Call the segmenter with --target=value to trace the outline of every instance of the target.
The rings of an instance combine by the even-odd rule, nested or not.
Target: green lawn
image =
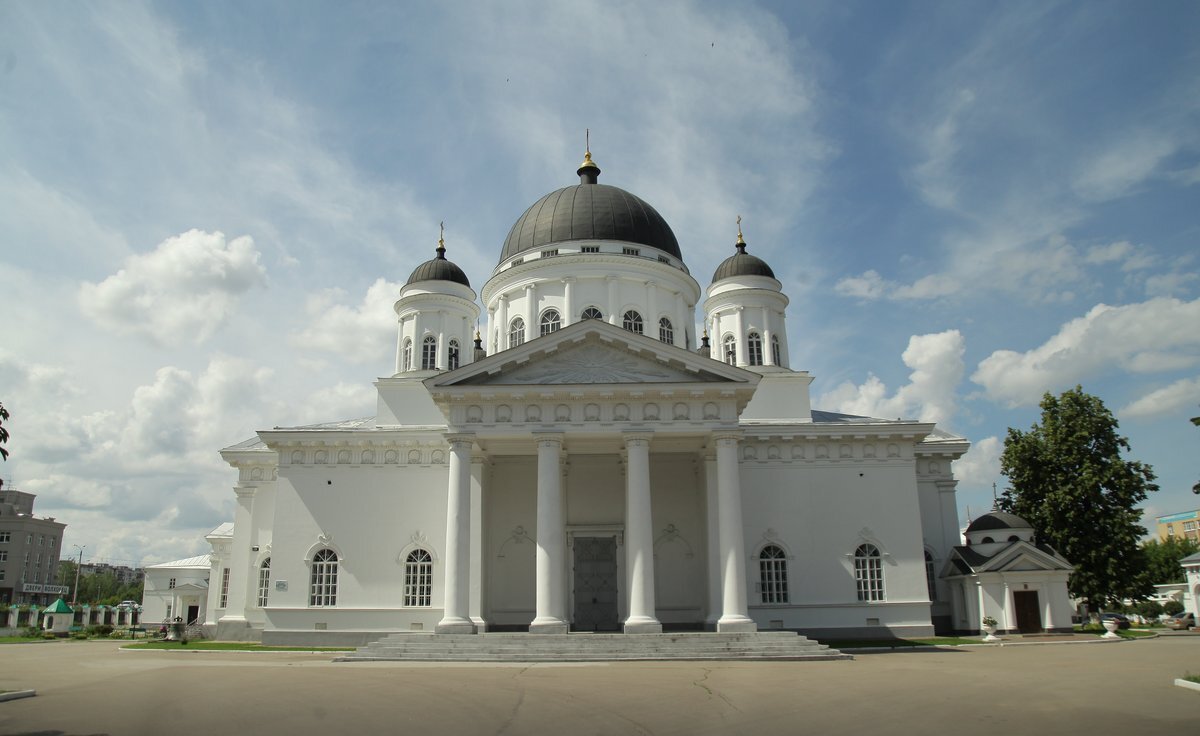
[[[821,643],[836,649],[869,648],[906,648],[920,646],[956,646],[968,644],[979,644],[981,640],[977,638],[970,638],[945,636],[941,637],[902,639],[819,639]]]
[[[353,651],[355,647],[303,647],[269,646],[247,642],[192,641],[185,645],[174,641],[151,641],[149,642],[130,643],[122,648],[127,649],[142,649],[196,651],[231,651],[264,652],[296,651],[305,652],[313,651],[318,652],[336,652]]]
[[[11,636],[9,637],[0,637],[0,644],[5,644],[26,643],[48,641],[54,641],[57,639],[45,639],[42,637]]]
[[[1200,675],[1196,675],[1189,673],[1184,675],[1182,679],[1186,680],[1191,682],[1200,683]]]

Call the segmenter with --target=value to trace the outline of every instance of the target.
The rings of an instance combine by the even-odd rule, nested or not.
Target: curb
[[[0,693],[0,702],[32,697],[36,695],[36,691],[31,689],[27,690],[12,691],[4,693]],[[1187,684],[1191,685],[1194,683],[1189,683]]]
[[[1173,681],[1176,686],[1191,690],[1200,691],[1200,683],[1193,682],[1185,679],[1178,678]]]

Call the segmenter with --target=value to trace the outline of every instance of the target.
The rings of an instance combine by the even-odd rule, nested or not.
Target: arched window
[[[777,366],[782,366],[780,342],[778,336],[774,335],[771,338],[771,352],[773,364]]]
[[[432,578],[432,556],[424,549],[415,549],[407,555],[405,565],[404,598],[404,605],[412,607],[431,607]]]
[[[590,306],[582,312],[581,317],[584,320],[593,319],[602,320],[603,316],[600,310],[594,306]]]
[[[1011,543],[1011,542],[1015,542],[1019,541],[1019,537],[1015,535],[1009,536],[1009,537],[1007,541]]]
[[[448,357],[447,364],[449,370],[454,370],[460,367],[460,345],[458,341],[454,339],[449,341],[447,359]]]
[[[933,556],[928,550],[925,550],[924,555],[928,592],[930,601],[937,601],[936,579],[936,575]]]
[[[544,336],[558,330],[561,325],[561,320],[559,312],[553,309],[548,309],[542,315],[540,322],[540,335]]]
[[[759,554],[761,601],[764,604],[780,604],[788,602],[787,566],[785,553],[778,545],[766,545]]]
[[[410,371],[412,366],[412,340],[406,338],[403,344],[402,371]]]
[[[266,558],[259,567],[257,605],[261,608],[267,606],[269,598],[270,582],[270,572],[271,562],[270,558]]]
[[[750,332],[747,339],[748,355],[748,365],[763,365],[762,339],[758,332]]]
[[[736,365],[736,339],[732,334],[728,334],[723,339],[723,353],[722,358],[728,365]]]
[[[319,607],[335,606],[337,597],[338,557],[334,551],[329,549],[322,549],[314,555],[311,568],[310,589],[310,606]]]
[[[623,316],[623,325],[624,329],[640,334],[644,334],[642,317],[639,313],[633,310],[628,310]]]
[[[422,345],[422,351],[421,366],[423,370],[433,370],[436,366],[436,355],[437,349],[436,342],[436,338],[431,335],[424,337]]]
[[[981,543],[987,544],[994,543],[994,539],[990,536],[986,536],[981,539]]]
[[[873,544],[862,544],[855,550],[854,561],[858,600],[863,601],[884,601],[884,591],[881,556],[879,551]]]
[[[671,322],[668,318],[664,317],[659,320],[659,341],[669,344],[673,344],[673,326]]]
[[[512,319],[510,324],[509,337],[509,347],[512,348],[521,345],[525,340],[525,322],[519,317]]]

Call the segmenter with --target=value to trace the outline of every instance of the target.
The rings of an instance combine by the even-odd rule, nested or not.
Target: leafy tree
[[[1172,537],[1163,542],[1155,539],[1143,544],[1141,549],[1144,559],[1144,574],[1148,584],[1178,583],[1186,581],[1186,577],[1180,562],[1183,558],[1200,551],[1200,544],[1193,540],[1184,538]]]
[[[1138,523],[1142,514],[1136,505],[1157,489],[1152,468],[1140,462],[1123,460],[1121,453],[1130,449],[1127,439],[1117,434],[1118,423],[1100,399],[1085,393],[1079,386],[1056,397],[1046,393],[1041,403],[1041,421],[1026,432],[1009,428],[1001,461],[1001,471],[1011,482],[999,501],[1000,508],[1029,520],[1041,541],[1050,544],[1072,562],[1075,568],[1067,584],[1073,596],[1086,600],[1091,611],[1124,598],[1144,599],[1152,590],[1143,573],[1144,561],[1137,542],[1147,531]]]
[[[1167,615],[1175,615],[1184,611],[1184,606],[1180,601],[1173,599],[1166,601],[1163,605],[1163,613]]]
[[[1157,601],[1147,600],[1138,602],[1134,607],[1135,611],[1145,619],[1150,620],[1155,619],[1163,613],[1163,605]]]

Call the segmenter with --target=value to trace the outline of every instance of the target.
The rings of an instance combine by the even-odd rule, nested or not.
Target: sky
[[[375,379],[394,368],[394,300],[412,268],[432,256],[443,220],[449,257],[464,268],[477,292],[491,273],[511,224],[543,193],[574,183],[587,129],[603,180],[649,201],[672,224],[688,267],[703,288],[733,247],[739,213],[749,250],[772,265],[791,301],[787,317],[792,367],[812,372],[815,409],[931,421],[972,441],[972,450],[955,465],[961,518],[989,510],[1006,430],[1036,423],[1041,396],[1081,385],[1115,412],[1134,458],[1151,464],[1161,487],[1144,505],[1148,517],[1200,508],[1191,487],[1200,477],[1200,364],[1200,4],[1192,2],[625,2],[209,2],[113,3],[0,0],[0,400],[12,414],[4,485],[38,494],[35,512],[68,523],[62,554],[115,564],[151,564],[207,552],[203,534],[233,516],[235,475],[216,452],[263,429],[372,415]]]

